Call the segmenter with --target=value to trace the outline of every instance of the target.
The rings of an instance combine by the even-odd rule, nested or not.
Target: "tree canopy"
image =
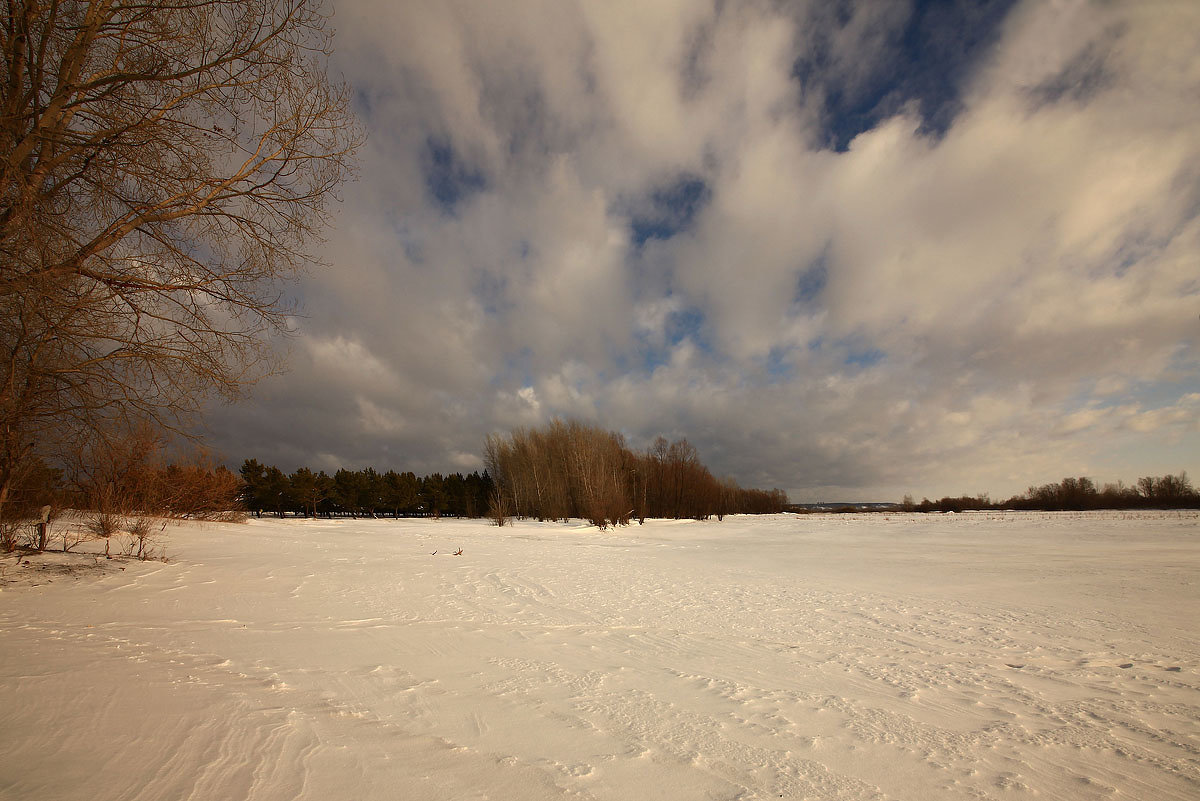
[[[330,79],[324,63],[332,40],[323,5],[316,0],[97,0],[11,0],[0,20],[0,350],[0,517],[10,491],[35,456],[80,449],[80,442],[149,421],[163,428],[182,428],[209,392],[231,397],[274,366],[265,334],[285,328],[284,284],[309,263],[311,246],[325,224],[329,197],[349,172],[360,133],[350,111],[348,88]]]

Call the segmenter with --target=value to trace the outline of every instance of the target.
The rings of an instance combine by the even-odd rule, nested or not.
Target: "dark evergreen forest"
[[[247,459],[240,470],[242,481],[241,503],[247,511],[257,514],[334,517],[377,517],[428,516],[485,517],[494,485],[487,472],[443,475],[437,472],[420,478],[412,472],[338,469],[332,476],[303,467],[288,475],[276,467],[263,465],[254,459]]]

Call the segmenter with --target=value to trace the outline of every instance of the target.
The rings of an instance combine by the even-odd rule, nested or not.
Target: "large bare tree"
[[[347,175],[361,133],[350,112],[348,89],[325,72],[332,33],[321,3],[304,0],[5,0],[0,93],[0,520],[11,487],[32,454],[60,447],[71,438],[136,418],[171,427],[185,424],[208,392],[231,396],[273,368],[267,336],[286,322],[285,286],[309,261],[309,251],[327,220],[327,199]]]

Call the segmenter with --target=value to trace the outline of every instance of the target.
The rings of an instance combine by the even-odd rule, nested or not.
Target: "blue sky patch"
[[[712,354],[714,350],[707,331],[707,317],[699,307],[689,306],[667,315],[663,328],[663,339],[661,343],[654,343],[657,338],[652,332],[640,332],[635,335],[638,345],[638,355],[642,369],[652,372],[659,367],[669,363],[674,349],[686,341],[691,342],[701,353]]]
[[[886,358],[886,354],[880,350],[872,348],[864,349],[852,349],[847,355],[844,360],[847,365],[863,368],[871,367],[881,362]]]
[[[676,345],[688,337],[699,344],[701,338],[702,328],[705,322],[705,314],[697,307],[692,306],[679,310],[668,315],[665,325],[665,334],[667,342],[671,345]]]
[[[867,368],[877,365],[887,358],[886,352],[867,344],[862,337],[855,336],[831,341],[823,336],[812,339],[808,344],[808,349],[813,352],[826,354],[840,359],[843,364],[849,367],[860,368]]]
[[[651,195],[649,208],[631,219],[632,240],[635,247],[640,247],[650,239],[669,239],[690,227],[698,214],[711,200],[711,190],[703,179],[687,174],[668,186],[657,190]]]
[[[492,386],[509,386],[528,387],[534,384],[535,371],[533,365],[533,352],[531,348],[525,347],[516,352],[506,355],[504,359],[504,368],[491,379]]]
[[[768,354],[766,362],[766,369],[768,377],[771,382],[787,381],[795,376],[795,367],[789,358],[792,348],[772,347]]]
[[[353,97],[353,105],[355,113],[361,118],[369,120],[374,116],[374,102],[370,93],[362,88],[356,88]]]
[[[491,270],[481,270],[477,276],[472,288],[472,293],[479,302],[481,307],[486,314],[494,316],[505,310],[510,309],[514,306],[507,298],[508,278],[504,275]]]
[[[486,188],[486,178],[482,172],[462,159],[448,139],[431,136],[426,139],[426,145],[422,160],[422,167],[427,189],[440,208],[451,215],[463,199]]]
[[[821,137],[827,146],[842,153],[859,133],[867,132],[911,103],[921,116],[921,132],[939,137],[947,131],[962,107],[961,92],[976,63],[986,55],[998,39],[1000,27],[1016,0],[918,0],[904,25],[887,36],[887,46],[880,53],[864,54],[864,58],[875,57],[874,71],[860,87],[826,77],[833,74],[829,44],[818,35],[818,46],[795,61],[792,74],[803,90],[823,89],[827,108]],[[841,5],[833,23],[843,27],[850,18],[849,4]]]
[[[827,285],[828,281],[828,248],[810,264],[799,273],[792,302],[798,305],[809,305],[816,301]]]

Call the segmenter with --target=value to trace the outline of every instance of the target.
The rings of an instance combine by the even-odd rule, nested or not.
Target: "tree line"
[[[784,491],[744,489],[731,479],[718,480],[700,460],[697,450],[685,439],[670,442],[660,435],[646,451],[630,450],[621,434],[580,423],[556,419],[543,428],[518,428],[508,435],[492,434],[484,445],[484,463],[495,484],[489,514],[501,525],[510,516],[543,519],[584,518],[601,529],[651,517],[707,519],[737,513],[771,513],[781,511],[787,500]]]
[[[916,504],[910,496],[906,496],[900,508],[906,511],[930,512],[934,511],[1003,510],[1073,511],[1108,509],[1120,510],[1127,509],[1200,508],[1200,496],[1185,472],[1173,475],[1140,477],[1132,486],[1120,481],[1099,487],[1089,477],[1066,477],[1059,482],[1029,487],[1026,492],[1002,501],[993,502],[987,494],[976,496],[945,497],[934,502],[927,498]]]
[[[486,516],[494,485],[489,473],[449,474],[434,473],[420,478],[411,472],[339,469],[332,475],[302,467],[287,475],[276,466],[266,466],[253,459],[247,459],[240,470],[240,501],[243,508],[259,516],[265,512],[279,516],[330,517],[430,516],[481,517]]]

